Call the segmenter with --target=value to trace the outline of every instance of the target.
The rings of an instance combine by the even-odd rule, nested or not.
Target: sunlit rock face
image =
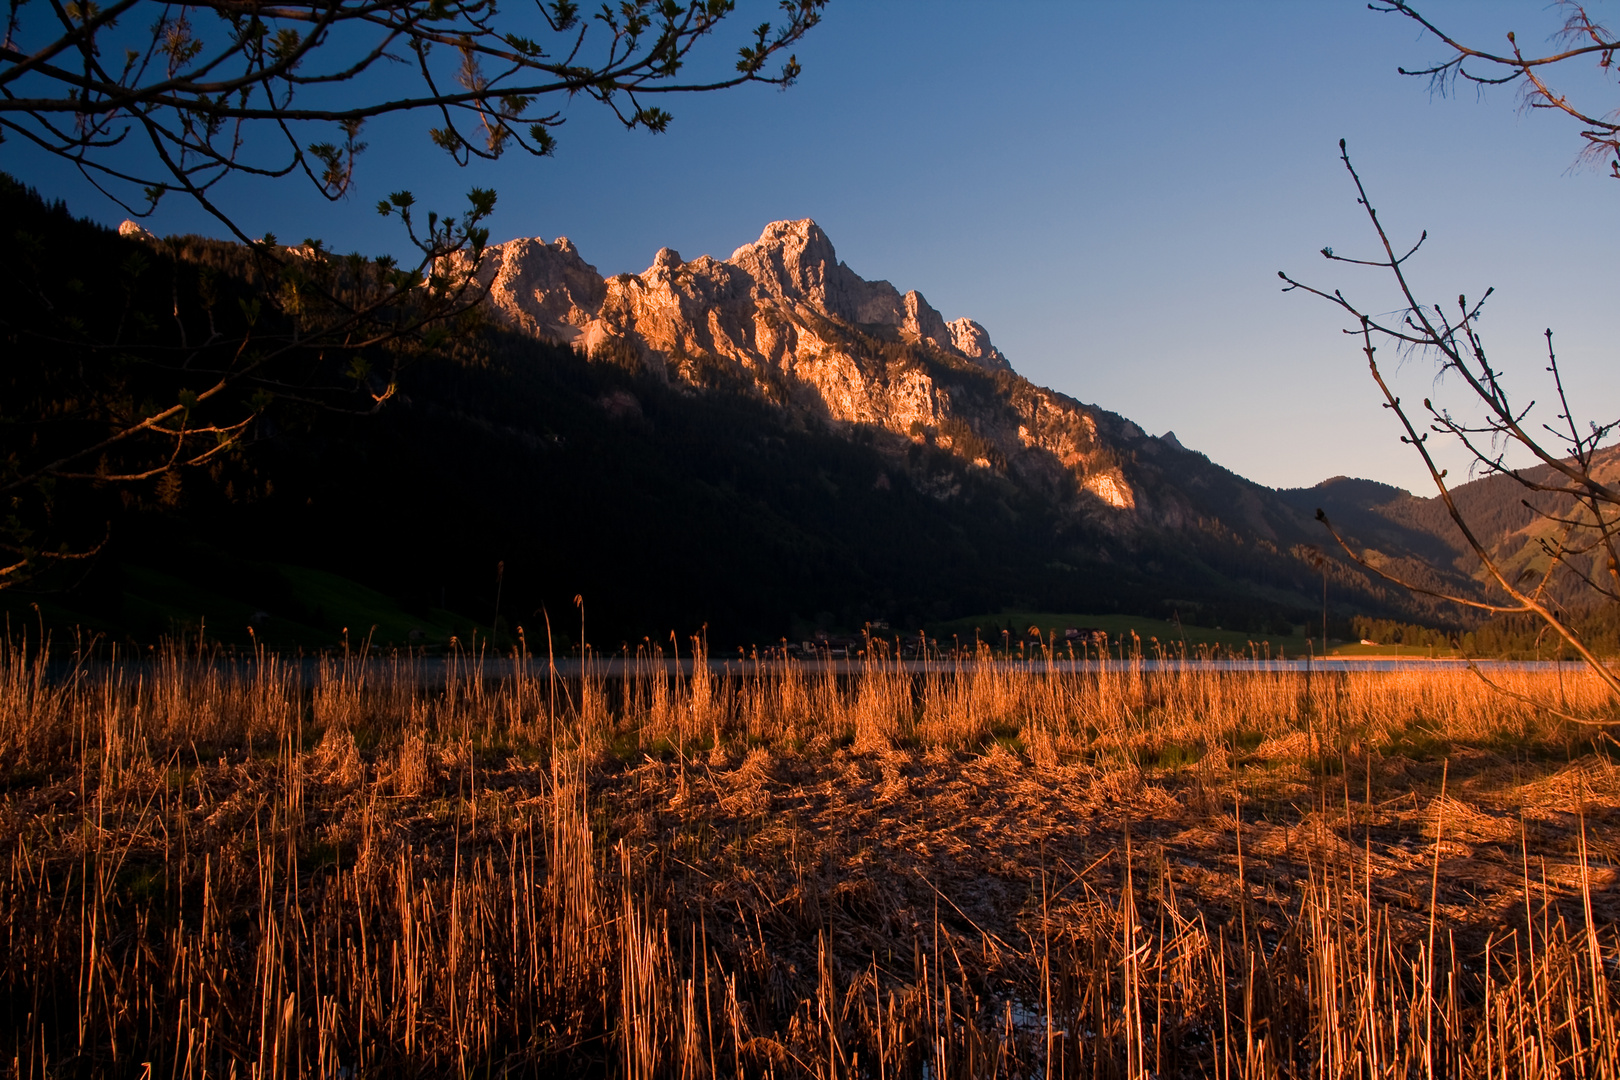
[[[583,330],[595,319],[605,296],[605,283],[595,267],[587,264],[565,236],[548,245],[541,239],[517,239],[491,249],[483,266],[482,283],[487,286],[490,304],[512,325],[536,337],[566,343],[578,342]]]
[[[908,441],[943,447],[973,466],[1037,484],[1054,496],[1106,515],[1138,515],[1146,508],[1125,472],[1115,436],[1142,436],[1135,426],[1020,378],[982,325],[966,317],[948,321],[917,291],[901,292],[886,280],[866,281],[838,259],[831,241],[814,220],[771,222],[757,239],[721,261],[706,255],[690,260],[665,247],[643,273],[603,279],[567,240],[520,239],[489,247],[479,273],[496,316],[517,330],[597,356],[632,361],[673,382],[701,388],[724,383],[749,387],[780,406],[836,424],[872,424]]]
[[[964,317],[946,324],[956,351],[990,369],[1012,371],[1011,366],[1004,355],[990,341],[988,333],[979,323]]]

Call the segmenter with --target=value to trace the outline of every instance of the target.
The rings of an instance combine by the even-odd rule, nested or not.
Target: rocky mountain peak
[[[991,369],[1011,371],[1011,366],[1004,355],[991,342],[987,331],[974,320],[963,317],[946,324],[953,345],[957,351]]]
[[[488,302],[509,323],[534,337],[566,343],[576,343],[599,311],[606,294],[606,284],[594,266],[585,262],[571,242],[564,236],[549,244],[539,238],[513,240],[498,247],[483,264],[481,278],[488,291]]]
[[[158,239],[154,234],[132,219],[125,219],[118,228],[119,235],[128,238],[141,240],[150,242]]]
[[[726,262],[748,273],[762,294],[774,298],[806,302],[827,311],[828,279],[833,279],[835,293],[847,269],[839,264],[831,241],[812,219],[768,223],[757,241],[737,248]]]

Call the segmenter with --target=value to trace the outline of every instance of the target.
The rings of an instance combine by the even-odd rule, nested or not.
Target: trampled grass
[[[1614,1076],[1620,1069],[1616,849],[1620,786],[1603,731],[1487,689],[1467,671],[1300,673],[1136,666],[1074,673],[980,656],[913,673],[878,654],[844,675],[786,663],[672,670],[643,652],[626,678],[556,677],[543,658],[453,659],[446,670],[414,661],[230,662],[172,651],[153,662],[58,667],[14,647],[0,656],[0,844],[5,1066],[14,1076],[550,1075],[675,1076]],[[1567,673],[1503,672],[1503,688],[1578,715],[1606,707],[1595,680]]]

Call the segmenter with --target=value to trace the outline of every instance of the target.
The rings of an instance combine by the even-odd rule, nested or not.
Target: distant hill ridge
[[[1313,487],[1279,491],[1281,498],[1303,512],[1321,507],[1339,529],[1368,547],[1369,558],[1396,560],[1437,571],[1465,595],[1484,595],[1488,577],[1438,495],[1420,498],[1403,489],[1369,480],[1335,477]],[[1570,516],[1566,497],[1532,492],[1512,476],[1499,473],[1481,476],[1451,488],[1453,503],[1502,569],[1513,578],[1545,571],[1549,560],[1540,542],[1555,539],[1561,528],[1536,511]],[[1620,444],[1599,450],[1592,469],[1596,478],[1611,485],[1620,479]],[[1593,596],[1574,577],[1555,578],[1552,595],[1566,603],[1582,606],[1591,603]],[[1531,483],[1546,484],[1556,480],[1552,467],[1541,465],[1519,471]],[[1587,572],[1605,573],[1596,553],[1582,564]]]

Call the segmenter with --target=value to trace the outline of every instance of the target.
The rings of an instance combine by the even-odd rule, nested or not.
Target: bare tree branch
[[[1459,295],[1454,322],[1439,305],[1425,306],[1418,301],[1404,265],[1423,241],[1399,256],[1341,139],[1341,159],[1385,257],[1355,260],[1322,250],[1328,260],[1386,271],[1405,303],[1394,325],[1378,321],[1339,291],[1313,287],[1279,271],[1287,291],[1301,290],[1330,302],[1354,319],[1357,327],[1344,331],[1358,335],[1371,378],[1405,432],[1400,438],[1418,453],[1452,522],[1492,584],[1509,600],[1497,604],[1424,587],[1387,573],[1351,547],[1320,509],[1317,515],[1350,558],[1379,577],[1418,593],[1491,614],[1527,614],[1535,616],[1569,645],[1616,697],[1620,697],[1620,676],[1597,657],[1547,591],[1555,570],[1566,569],[1600,602],[1613,602],[1619,594],[1596,580],[1574,561],[1601,550],[1617,583],[1620,576],[1614,533],[1620,526],[1620,493],[1595,475],[1596,453],[1614,425],[1592,425],[1584,435],[1575,421],[1549,329],[1546,362],[1567,434],[1540,426],[1564,446],[1546,446],[1527,421],[1535,402],[1517,407],[1503,386],[1499,370],[1489,360],[1477,325],[1490,291],[1474,303]],[[1509,476],[1532,492],[1566,498],[1576,513],[1524,503],[1540,518],[1563,526],[1562,539],[1540,538],[1538,547],[1549,560],[1534,589],[1526,589],[1504,566],[1460,508],[1427,443],[1432,433],[1451,437],[1487,473]],[[1425,398],[1429,430],[1420,431],[1403,403],[1387,383],[1377,361],[1375,338],[1385,338],[1434,357],[1442,371],[1460,377],[1471,401],[1485,408],[1484,422],[1464,423]],[[1515,446],[1535,457],[1556,480],[1548,484],[1505,465],[1505,451],[1488,452],[1476,439],[1487,435],[1493,446]],[[1411,13],[1403,4],[1390,9]]]
[[[1565,11],[1565,22],[1554,38],[1567,47],[1541,55],[1526,55],[1513,32],[1507,32],[1508,51],[1501,52],[1469,46],[1438,27],[1404,0],[1390,0],[1383,4],[1369,4],[1373,10],[1401,15],[1411,20],[1447,47],[1451,55],[1441,62],[1422,69],[1400,69],[1402,74],[1428,78],[1435,91],[1446,94],[1458,79],[1479,86],[1520,84],[1528,108],[1549,109],[1564,113],[1585,127],[1579,134],[1586,144],[1581,156],[1588,160],[1608,159],[1611,175],[1620,179],[1620,118],[1612,111],[1598,112],[1577,104],[1549,83],[1548,71],[1578,59],[1595,59],[1600,70],[1611,76],[1616,73],[1615,61],[1620,39],[1593,18],[1579,0],[1557,0],[1556,6]]]

